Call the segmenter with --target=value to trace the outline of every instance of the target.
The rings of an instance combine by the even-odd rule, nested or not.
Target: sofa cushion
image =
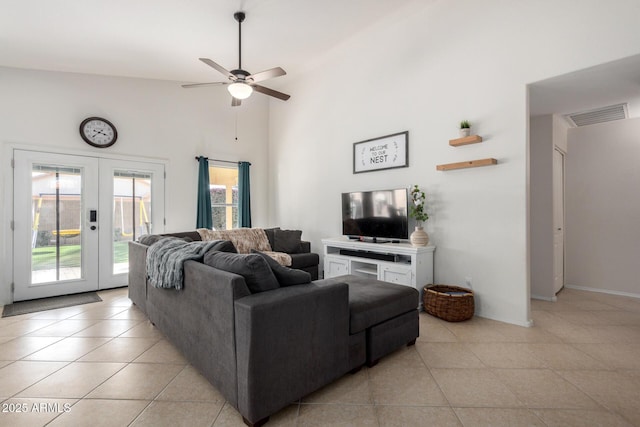
[[[274,274],[281,288],[282,287],[302,284],[311,283],[311,275],[307,272],[300,270],[289,268],[281,265],[269,255],[258,251],[252,251],[264,258]]]
[[[257,228],[238,228],[240,229],[226,230],[220,230],[198,229],[196,230],[203,240],[228,240],[232,242],[238,253],[245,254],[249,254],[252,249],[263,251],[268,251],[272,250],[265,232],[263,229]]]
[[[200,235],[195,231],[188,231],[186,232],[165,233],[162,235],[166,236],[170,236],[182,238],[188,237],[189,238],[193,241],[198,241],[202,240]]]
[[[292,253],[296,253],[300,251],[301,238],[302,230],[289,230],[275,229],[274,232],[274,245],[272,250],[278,252]]]
[[[350,332],[353,334],[412,310],[417,310],[419,302],[419,293],[415,288],[351,275],[339,277],[340,281],[346,282],[349,286]]]
[[[243,276],[245,282],[251,293],[257,293],[279,288],[278,282],[267,262],[259,254],[241,254],[213,251],[209,251],[205,256],[203,262],[208,265],[216,268]]]

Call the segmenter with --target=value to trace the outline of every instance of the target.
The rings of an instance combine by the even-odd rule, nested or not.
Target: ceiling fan
[[[199,60],[220,72],[228,78],[230,82],[220,82],[185,84],[181,86],[184,88],[189,88],[220,85],[228,85],[228,90],[232,97],[232,106],[237,106],[241,105],[241,100],[249,97],[254,91],[280,99],[284,101],[288,100],[291,96],[257,84],[255,83],[287,74],[282,68],[278,67],[252,74],[247,71],[242,69],[241,58],[241,25],[246,16],[244,12],[236,12],[233,16],[239,24],[238,51],[239,64],[237,69],[229,71],[210,59],[206,58],[199,58]]]

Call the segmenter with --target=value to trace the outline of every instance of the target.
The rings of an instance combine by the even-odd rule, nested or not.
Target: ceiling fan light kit
[[[234,98],[242,100],[247,98],[253,93],[253,88],[249,85],[245,83],[240,82],[236,82],[228,85],[228,91]]]
[[[241,100],[249,97],[254,91],[286,101],[291,96],[257,84],[255,83],[287,74],[282,68],[278,67],[266,70],[258,73],[252,74],[242,69],[241,52],[241,25],[246,16],[244,12],[236,12],[233,17],[239,23],[238,38],[238,50],[239,64],[237,69],[230,71],[221,66],[210,59],[206,58],[198,58],[204,63],[226,76],[230,82],[221,82],[186,84],[181,86],[184,88],[189,88],[219,85],[228,85],[228,90],[232,97],[232,106],[241,106]]]

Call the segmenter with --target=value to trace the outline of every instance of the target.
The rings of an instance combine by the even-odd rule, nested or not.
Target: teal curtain
[[[212,214],[210,188],[208,158],[201,156],[198,159],[199,165],[198,182],[197,205],[197,211],[196,228],[204,228],[211,229],[213,225],[212,222]]]
[[[239,199],[238,203],[239,215],[239,227],[251,227],[251,218],[250,195],[250,167],[251,163],[247,162],[238,162],[238,195]]]

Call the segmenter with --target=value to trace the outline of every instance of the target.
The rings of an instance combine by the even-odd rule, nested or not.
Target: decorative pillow
[[[275,230],[279,230],[281,228],[279,227],[276,227],[272,228],[266,228],[264,229],[265,233],[267,236],[270,246],[273,249],[271,249],[272,251],[275,246],[274,235]]]
[[[271,269],[281,287],[311,283],[311,276],[308,272],[301,270],[289,268],[281,265],[268,254],[253,250],[252,252],[261,256],[267,263]]]
[[[246,284],[252,294],[271,290],[279,288],[278,282],[267,262],[259,254],[239,254],[224,252],[209,251],[205,256],[203,262],[208,265],[216,268],[243,276]]]
[[[291,266],[292,264],[292,260],[291,255],[287,254],[288,253],[269,251],[263,251],[263,253],[267,255],[281,265],[286,266]],[[252,249],[252,252],[257,251],[254,249]]]
[[[274,232],[274,246],[272,250],[278,252],[293,253],[297,253],[300,248],[302,230],[287,230],[275,229]]]
[[[245,254],[250,253],[252,249],[263,251],[267,251],[271,250],[268,239],[264,230],[259,228],[238,228],[240,229],[226,230],[219,230],[199,229],[195,230],[200,234],[202,240],[228,240],[232,242],[238,253]]]
[[[210,251],[215,251],[231,253],[237,253],[237,251],[235,247],[231,241],[225,240],[218,240],[210,249]]]

